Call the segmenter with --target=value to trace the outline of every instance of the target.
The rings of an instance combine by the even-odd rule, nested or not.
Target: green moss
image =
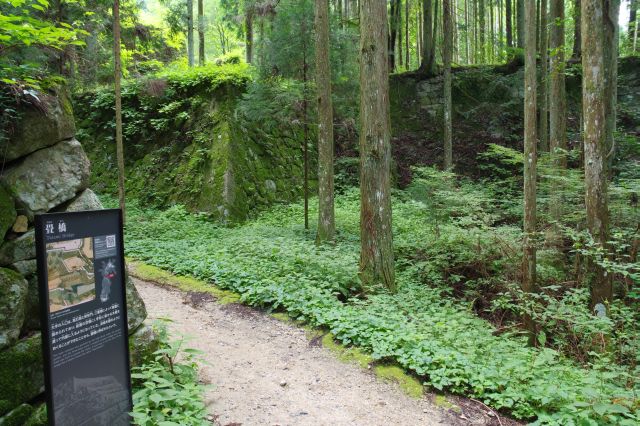
[[[424,390],[423,386],[419,380],[409,375],[401,368],[395,365],[377,365],[374,369],[376,375],[381,378],[398,384],[403,391],[408,395],[413,398],[419,399],[423,396]]]
[[[434,402],[434,404],[440,407],[460,413],[462,412],[461,408],[455,404],[451,403],[444,395],[435,395]]]
[[[372,357],[356,347],[345,347],[335,341],[331,333],[327,333],[322,339],[322,345],[336,355],[341,361],[349,363],[354,363],[363,368],[368,368],[370,364],[374,361]]]
[[[22,340],[12,347],[0,352],[0,415],[4,414],[20,404],[31,399],[39,394],[44,382],[42,364],[41,336],[37,334]]]
[[[42,404],[37,407],[29,419],[25,422],[24,426],[45,426],[48,424],[46,404]]]
[[[271,316],[276,319],[282,322],[289,323],[295,323],[295,320],[288,315],[289,314],[278,312],[274,312],[276,313],[271,313]]]
[[[13,200],[7,191],[0,185],[0,244],[6,232],[10,229],[14,222],[17,214],[15,209],[15,205]]]
[[[156,267],[132,260],[127,260],[130,274],[135,277],[142,280],[151,281],[159,284],[176,288],[185,291],[201,292],[210,294],[216,298],[218,304],[239,303],[240,297],[238,294],[225,290],[220,289],[213,284],[198,280],[194,278],[175,275]]]
[[[4,416],[0,418],[0,426],[23,426],[31,416],[33,414],[34,410],[32,406],[27,404],[22,404]]]

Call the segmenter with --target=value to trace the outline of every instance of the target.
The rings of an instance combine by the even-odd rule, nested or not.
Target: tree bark
[[[116,150],[118,169],[118,184],[119,204],[123,217],[123,222],[125,222],[125,187],[124,178],[125,174],[124,165],[123,140],[122,105],[121,104],[121,41],[120,18],[120,0],[114,0],[113,13],[114,58],[115,107],[116,135]]]
[[[548,58],[547,21],[548,13],[547,0],[540,0],[540,43],[539,45],[541,70],[540,75],[540,95],[539,104],[540,108],[539,117],[539,132],[540,150],[544,152],[549,152],[548,117]]]
[[[198,25],[199,47],[199,65],[204,67],[205,61],[205,30],[204,19],[203,4],[203,0],[198,0]]]
[[[334,240],[335,232],[334,197],[334,153],[333,116],[331,92],[331,79],[329,49],[329,5],[328,0],[315,0],[316,51],[316,83],[318,94],[318,197],[319,202],[317,235],[316,240],[317,244]]]
[[[609,232],[608,191],[605,167],[606,145],[606,115],[605,80],[605,39],[603,20],[605,12],[605,0],[582,0],[581,20],[583,81],[584,161],[586,191],[585,196],[587,223],[588,230],[595,243],[606,251]],[[612,284],[611,275],[595,262],[591,260],[588,281],[590,287],[592,308],[601,303],[605,305],[612,300]]]
[[[434,27],[433,20],[433,7],[432,0],[422,0],[422,16],[423,20],[422,31],[422,60],[420,68],[420,71],[429,75],[435,74],[435,62],[433,56],[434,49],[433,28]]]
[[[398,58],[397,67],[398,69],[404,65],[403,60],[403,36],[402,13],[402,0],[398,0],[397,8],[398,6],[397,15],[397,46]]]
[[[394,72],[396,65],[396,49],[397,27],[397,22],[398,4],[399,0],[390,0],[390,31],[388,37],[388,44],[389,66],[390,72]]]
[[[574,0],[574,42],[572,52],[572,59],[575,61],[580,60],[581,56],[581,11],[582,9],[581,0]]]
[[[506,37],[507,47],[512,48],[513,46],[513,39],[512,16],[512,0],[506,0],[505,6],[506,12]]]
[[[392,220],[390,182],[390,164],[391,160],[390,137],[390,114],[387,45],[387,9],[385,0],[360,0],[360,96],[360,118],[361,122],[360,137],[360,160],[361,214],[360,221],[361,239],[360,276],[363,288],[369,290],[381,285],[391,291],[396,291],[392,234]],[[424,32],[431,32],[427,27]]]
[[[253,10],[249,9],[245,11],[245,34],[246,62],[250,64],[253,62]]]
[[[195,62],[194,43],[194,34],[193,29],[194,25],[193,10],[193,0],[187,0],[187,39],[188,61],[188,66],[193,67]]]
[[[550,87],[550,128],[550,151],[554,165],[561,175],[567,166],[567,159],[566,155],[567,145],[565,65],[564,45],[565,41],[565,25],[564,0],[551,0],[550,9]],[[564,186],[561,182],[554,190],[550,211],[553,219],[557,224],[561,219],[563,208],[562,199],[558,194],[562,192]],[[555,226],[553,238],[555,242],[559,242],[559,228]]]
[[[516,12],[517,36],[517,48],[524,48],[525,40],[525,21],[524,17],[525,11],[525,0],[516,0],[516,4],[517,8]]]
[[[631,43],[635,36],[635,29],[637,24],[637,20],[638,0],[630,0],[629,7],[629,19],[627,31],[627,38]]]
[[[479,36],[480,50],[479,63],[485,63],[486,59],[486,47],[485,30],[486,26],[485,17],[486,13],[485,8],[485,0],[478,0],[478,14]]]
[[[444,67],[444,159],[444,169],[449,170],[453,167],[452,156],[452,106],[451,91],[452,77],[451,70],[453,39],[451,4],[451,0],[443,0],[443,23],[444,45],[443,57]]]
[[[527,293],[536,292],[536,196],[537,152],[536,127],[536,86],[537,82],[536,73],[536,8],[534,0],[527,0],[524,16],[525,42],[525,76],[524,127],[524,225],[522,281],[522,290]],[[523,318],[526,329],[529,333],[529,345],[535,345],[535,324],[528,314]]]
[[[405,70],[409,70],[411,66],[410,47],[409,19],[410,15],[410,0],[406,0],[405,3]]]
[[[605,106],[606,126],[606,155],[605,164],[607,177],[611,177],[611,169],[615,155],[615,146],[614,135],[616,130],[617,90],[619,42],[619,18],[620,0],[605,0],[605,9],[603,26],[604,28],[604,41],[605,45],[604,50],[605,96],[606,102]]]

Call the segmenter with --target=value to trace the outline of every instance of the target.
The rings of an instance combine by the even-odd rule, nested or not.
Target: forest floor
[[[516,424],[511,419],[499,419],[492,413],[468,400],[449,396],[455,405],[444,398],[429,394],[417,399],[405,394],[397,384],[381,380],[370,371],[352,363],[342,362],[303,329],[293,324],[281,321],[264,312],[234,303],[223,305],[216,302],[214,297],[206,293],[185,292],[136,279],[135,283],[146,304],[150,319],[169,318],[173,321],[169,326],[174,335],[189,336],[187,346],[202,351],[201,380],[208,385],[206,401],[213,423],[224,426],[259,425],[486,425]]]

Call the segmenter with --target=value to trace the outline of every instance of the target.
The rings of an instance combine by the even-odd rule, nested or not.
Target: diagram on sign
[[[51,313],[86,302],[94,300],[96,296],[96,283],[94,270],[93,237],[50,243],[46,244],[47,259],[49,302],[49,309]]]

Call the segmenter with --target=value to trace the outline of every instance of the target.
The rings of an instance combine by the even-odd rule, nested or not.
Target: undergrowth
[[[267,309],[285,311],[289,316],[330,331],[341,344],[356,346],[372,354],[374,360],[395,362],[434,388],[471,396],[514,416],[542,424],[637,424],[640,418],[637,354],[638,330],[637,305],[614,303],[608,323],[593,317],[588,310],[583,289],[546,288],[540,297],[555,298],[516,304],[520,238],[519,224],[514,222],[512,212],[519,209],[517,200],[506,210],[496,209],[495,187],[470,183],[450,174],[424,169],[416,171],[415,184],[406,191],[394,191],[394,240],[399,291],[395,294],[364,294],[358,281],[359,223],[359,197],[356,189],[347,189],[336,198],[337,244],[316,247],[313,232],[302,228],[303,205],[293,204],[275,207],[252,222],[237,228],[224,228],[208,221],[205,215],[190,214],[180,205],[161,212],[129,203],[126,234],[126,251],[129,256],[180,275],[192,276],[240,294],[242,302]],[[524,307],[537,315],[543,326],[539,339],[540,348],[529,348],[517,320]],[[540,259],[541,281],[547,288],[562,279],[566,273],[543,248]],[[603,348],[597,344],[597,338],[606,335],[609,341]],[[583,359],[571,352],[577,347]],[[310,216],[317,214],[312,206]]]
[[[159,343],[159,347],[148,360],[138,367],[133,367],[132,378],[134,390],[133,396],[134,408],[131,414],[134,424],[142,426],[160,425],[165,426],[177,426],[181,425],[196,426],[204,426],[212,424],[205,419],[206,409],[203,396],[204,388],[198,381],[198,351],[184,346],[185,338],[174,338],[169,335],[165,322],[159,321],[153,324]]]

